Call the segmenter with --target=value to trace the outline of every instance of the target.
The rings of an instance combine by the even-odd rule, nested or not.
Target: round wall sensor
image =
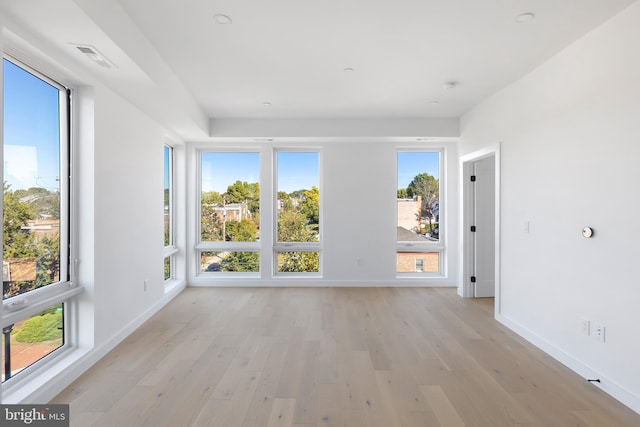
[[[590,227],[584,227],[582,230],[582,235],[586,238],[591,238],[593,235],[593,229]]]
[[[214,19],[220,24],[224,25],[232,23],[232,19],[228,16],[223,14],[216,14],[215,16],[214,14]]]
[[[519,23],[523,23],[528,22],[534,19],[535,17],[536,16],[532,13],[522,13],[516,17],[516,22]]]

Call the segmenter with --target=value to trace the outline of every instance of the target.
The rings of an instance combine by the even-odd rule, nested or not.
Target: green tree
[[[291,211],[283,211],[278,214],[278,242],[309,242],[317,240],[316,234],[307,227],[307,219],[305,215],[299,212]]]
[[[319,222],[319,190],[317,186],[312,186],[311,190],[304,190],[301,203],[300,204],[300,211],[307,217],[308,223],[317,225]]]
[[[282,201],[282,210],[289,210],[293,209],[293,204],[292,199],[290,195],[283,191],[279,191],[277,194],[277,199],[281,201]]]
[[[210,191],[208,192],[203,192],[201,196],[201,203],[204,204],[211,204],[213,205],[218,204],[222,204],[223,202],[223,196],[218,192],[214,191]]]
[[[226,234],[227,240],[234,241],[242,241],[247,242],[256,241],[258,232],[256,224],[252,221],[247,219],[243,219],[240,221],[230,221],[226,223]]]
[[[259,252],[231,252],[226,256],[221,264],[221,271],[246,272],[259,272]]]
[[[40,188],[12,191],[9,185],[5,183],[3,198],[4,205],[3,218],[3,246],[5,259],[19,258],[28,263],[30,258],[35,264],[35,280],[21,281],[13,281],[3,286],[3,295],[8,296],[17,295],[60,280],[60,242],[59,235],[41,237],[37,238],[23,227],[30,221],[35,220],[37,215],[48,215],[55,219],[59,219],[59,194]]]
[[[59,236],[57,235],[51,237],[44,236],[38,240],[35,248],[37,263],[36,287],[43,286],[60,280],[59,267],[60,269],[60,253]]]
[[[3,254],[5,259],[12,258],[23,258],[35,256],[33,236],[28,231],[23,229],[27,222],[35,219],[36,214],[35,207],[31,204],[22,201],[18,194],[10,190],[10,186],[5,182],[3,186]]]
[[[429,220],[429,231],[433,230],[432,220],[433,216],[433,205],[439,196],[439,181],[434,177],[427,173],[421,173],[416,175],[409,185],[407,191],[410,197],[420,196],[421,200],[420,212],[419,214],[421,220],[425,218]]]
[[[298,190],[288,194],[279,191],[278,199],[285,200],[282,211],[278,213],[278,242],[314,242],[318,240],[318,234],[317,229],[319,221],[319,189],[314,186],[309,190]],[[319,272],[319,252],[279,252],[278,257],[278,272]]]
[[[319,252],[280,252],[278,255],[278,271],[283,272],[319,272]]]
[[[58,339],[62,338],[62,312],[56,310],[52,312],[50,311],[32,317],[25,321],[15,336],[17,342],[33,343]]]
[[[38,187],[32,187],[26,190],[21,189],[14,191],[17,197],[24,202],[29,204],[34,207],[37,216],[42,217],[49,217],[53,219],[60,219],[60,194],[56,191],[50,191],[44,188]]]
[[[202,203],[201,208],[201,241],[223,241],[222,230],[222,223],[215,209],[215,204]]]
[[[164,246],[168,246],[171,242],[170,235],[170,230],[169,217],[165,215],[170,215],[169,211],[170,207],[170,194],[169,189],[164,189],[164,200],[165,216],[164,221],[165,219],[164,226]]]
[[[253,214],[259,212],[259,206],[260,194],[259,183],[250,183],[238,181],[227,187],[227,191],[225,194],[226,203],[241,203],[246,201],[250,212]]]
[[[401,189],[397,190],[397,198],[401,199],[408,198],[408,193],[406,188]]]

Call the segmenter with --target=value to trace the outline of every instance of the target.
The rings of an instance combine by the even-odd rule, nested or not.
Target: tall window
[[[276,156],[277,197],[276,204],[276,239],[275,248],[277,273],[320,273],[320,241],[321,229],[319,175],[319,152],[297,152],[277,151]]]
[[[440,176],[442,157],[441,151],[398,151],[397,156],[397,273],[440,274],[441,270],[443,247],[441,243],[443,229],[440,214],[440,197],[441,181]]]
[[[175,277],[174,255],[178,251],[174,241],[175,237],[174,214],[173,174],[173,148],[166,145],[164,147],[164,257],[164,280],[169,280]]]
[[[200,157],[200,242],[197,247],[200,254],[200,272],[205,273],[258,273],[260,269],[259,255],[260,223],[260,156],[258,152],[201,152]]]
[[[3,293],[2,334],[2,378],[4,382],[63,346],[66,340],[64,320],[69,299],[73,294],[69,273],[69,191],[70,187],[69,154],[70,145],[68,120],[69,96],[66,88],[13,60],[3,59],[3,143]]]

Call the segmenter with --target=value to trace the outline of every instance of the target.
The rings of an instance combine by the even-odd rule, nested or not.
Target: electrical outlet
[[[148,283],[147,279],[144,279],[143,285],[143,289],[146,293],[147,289],[147,285]]]
[[[590,334],[590,320],[586,319],[581,319],[581,326],[582,334],[589,336]]]
[[[605,342],[605,326],[600,324],[594,324],[593,327],[593,337],[599,341],[603,343]]]
[[[530,223],[528,220],[524,222],[523,227],[523,232],[526,234],[530,233]]]

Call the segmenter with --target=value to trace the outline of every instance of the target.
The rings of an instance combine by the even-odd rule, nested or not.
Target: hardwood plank
[[[429,406],[430,406],[439,422],[441,426],[452,427],[466,427],[466,425],[460,417],[440,386],[421,386],[420,389],[424,395]]]
[[[640,425],[640,415],[630,410],[494,320],[492,300],[461,299],[452,288],[276,288],[188,288],[51,401],[71,404],[71,426],[151,426],[155,427],[228,426],[262,427],[266,425],[307,426],[431,426],[436,427],[539,426],[630,427]]]
[[[268,358],[263,368],[260,382],[255,392],[242,425],[244,427],[263,427],[265,422],[269,417],[274,403],[279,379],[283,372],[287,347],[285,343],[273,343]]]
[[[341,424],[341,417],[337,391],[338,387],[337,383],[320,383],[316,385],[316,411],[317,417],[316,422],[317,426],[328,427],[339,427]]]
[[[276,398],[273,404],[273,408],[268,419],[267,427],[289,427],[293,425],[294,412],[296,403],[295,399],[287,398]]]

